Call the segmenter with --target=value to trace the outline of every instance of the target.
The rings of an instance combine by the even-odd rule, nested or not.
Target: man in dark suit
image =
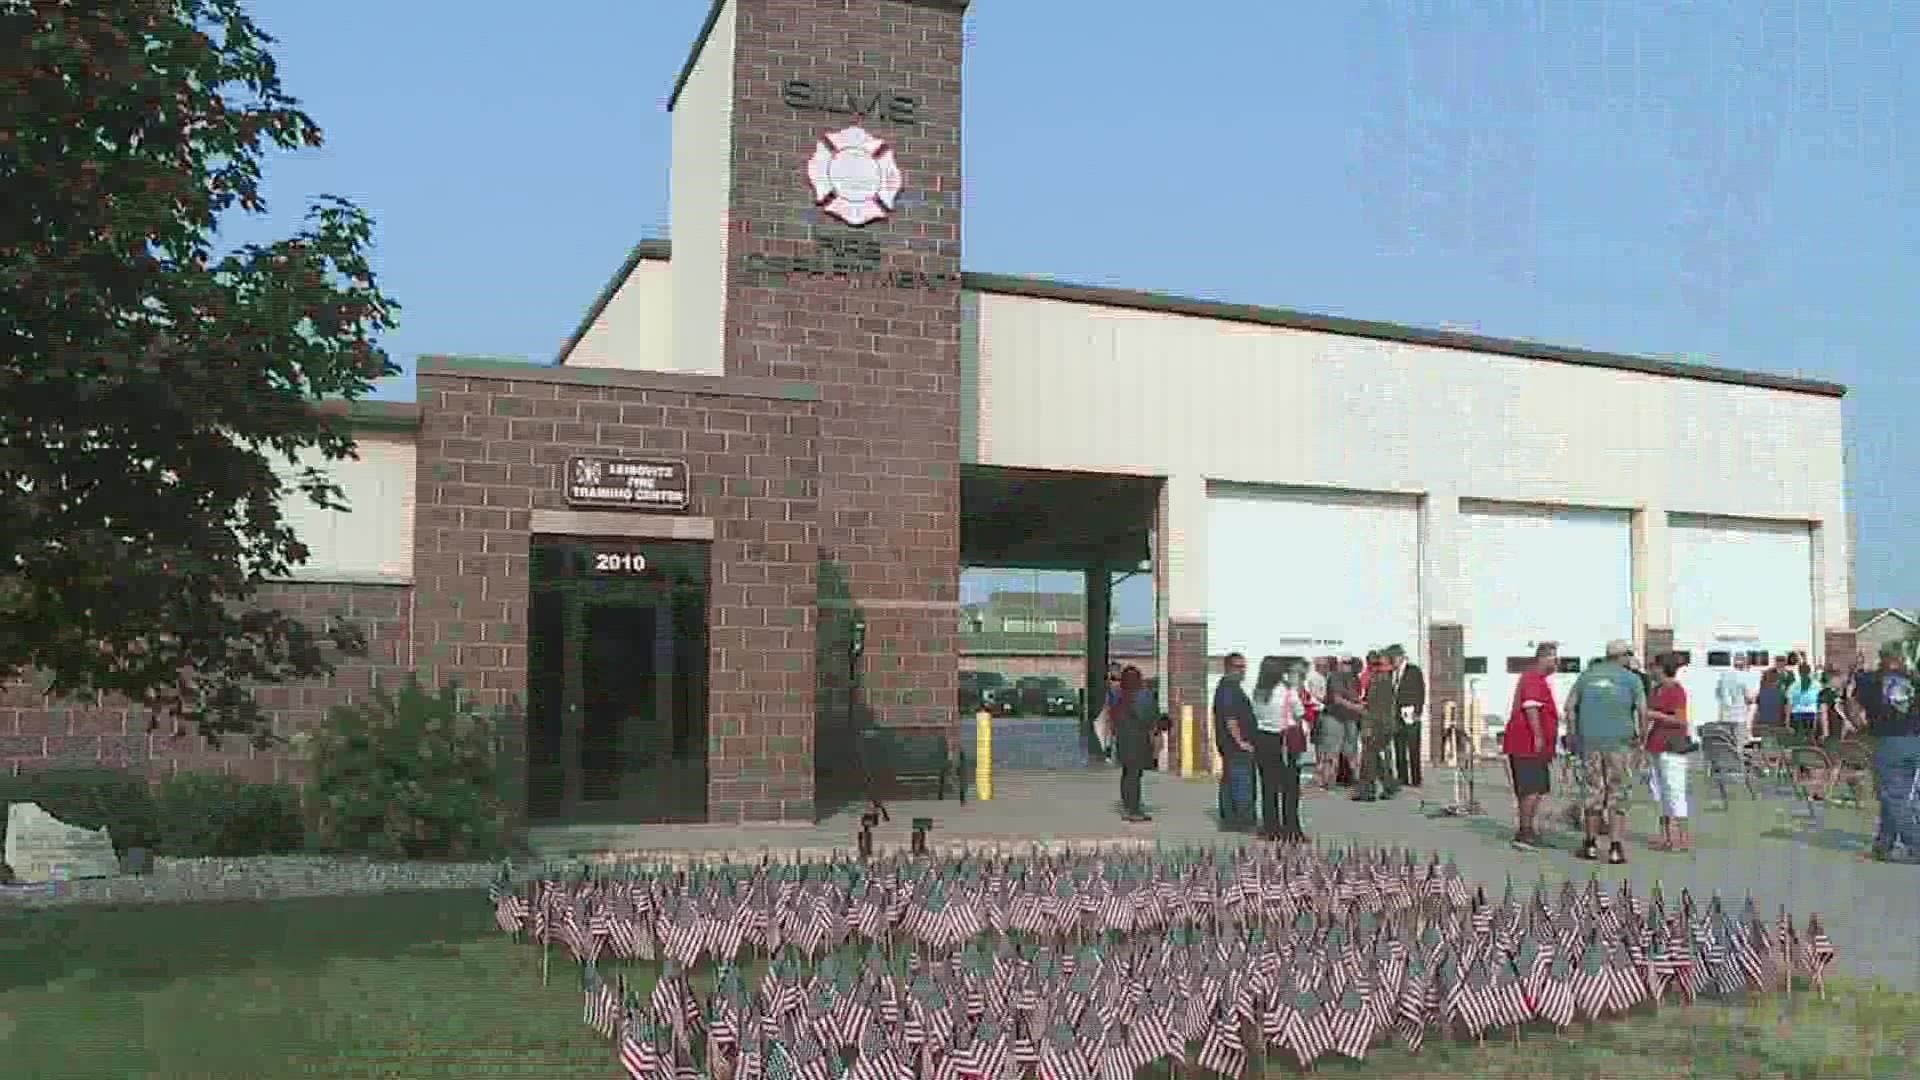
[[[1399,783],[1404,786],[1420,787],[1422,783],[1422,722],[1426,700],[1426,689],[1423,672],[1418,665],[1410,663],[1402,646],[1396,643],[1386,650],[1392,665],[1391,675],[1399,721],[1392,740],[1394,767]]]

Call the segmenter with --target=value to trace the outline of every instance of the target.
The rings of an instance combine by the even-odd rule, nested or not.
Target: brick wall
[[[417,493],[416,568],[419,591],[412,637],[424,679],[458,677],[484,706],[522,702],[527,679],[526,621],[532,510],[565,510],[560,474],[569,455],[660,456],[687,462],[692,486],[691,515],[714,518],[718,531],[711,547],[709,606],[708,812],[710,820],[810,820],[813,812],[815,522],[817,425],[809,403],[758,391],[695,393],[670,376],[543,369],[481,377],[444,362],[427,362],[419,378],[422,424]]]
[[[725,357],[727,374],[807,380],[819,386],[819,620],[823,642],[844,640],[846,626],[858,618],[868,627],[854,723],[952,728],[958,669],[959,251],[961,5],[873,0],[738,0],[737,15]],[[795,109],[782,100],[787,79],[918,97],[918,124],[867,121],[869,131],[893,145],[906,185],[893,219],[853,229],[822,217],[813,207],[804,169],[823,132],[849,125],[853,118]],[[878,244],[886,271],[929,275],[931,286],[899,288],[879,279],[749,273],[742,264],[749,255],[811,255],[817,240],[856,238]],[[844,664],[822,667],[822,702],[844,701]]]
[[[1861,662],[1858,653],[1860,647],[1855,632],[1850,629],[1828,629],[1823,632],[1823,658],[1825,663],[1845,669],[1849,669]],[[1871,667],[1877,664],[1877,656],[1869,654],[1865,659],[1865,665]]]
[[[1644,659],[1649,661],[1665,653],[1673,650],[1675,641],[1674,631],[1670,628],[1649,626],[1644,628],[1642,637],[1643,643]],[[1706,657],[1699,657],[1699,662],[1704,663]]]
[[[1169,622],[1168,670],[1166,682],[1168,710],[1176,725],[1176,743],[1181,706],[1190,704],[1194,709],[1197,729],[1204,734],[1196,740],[1196,753],[1204,758],[1200,764],[1204,769],[1210,762],[1212,724],[1210,717],[1210,705],[1206,693],[1210,669],[1206,652],[1207,624],[1200,622]],[[1175,761],[1174,766],[1179,769],[1183,763]]]
[[[82,701],[49,701],[32,684],[22,683],[0,691],[0,770],[9,774],[47,767],[106,766],[141,770],[152,780],[183,770],[226,773],[254,781],[302,782],[309,777],[305,763],[287,749],[257,751],[231,736],[217,750],[192,731],[174,738],[170,721],[162,720],[159,730],[148,733],[148,711],[122,699],[104,697]],[[369,639],[368,655],[342,661],[333,677],[301,683],[260,688],[257,699],[273,718],[274,732],[283,736],[314,729],[330,706],[358,701],[375,685],[391,685],[406,673],[410,588],[403,586],[298,583],[267,586],[259,601],[316,621],[331,616],[357,620]]]
[[[1002,674],[1011,679],[1032,675],[1057,675],[1076,689],[1084,687],[1087,675],[1085,654],[1080,652],[1038,655],[1028,654],[1015,655],[963,652],[960,659],[960,668]],[[1145,678],[1154,678],[1158,670],[1153,657],[1116,656],[1113,663],[1138,667]]]

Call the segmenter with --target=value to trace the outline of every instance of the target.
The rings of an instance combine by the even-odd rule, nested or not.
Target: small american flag
[[[661,1058],[651,1038],[650,1024],[645,1023],[637,1012],[627,1011],[624,1017],[619,1043],[619,1061],[631,1080],[649,1080],[654,1077],[661,1064]]]
[[[1427,1041],[1427,1023],[1432,1017],[1432,1006],[1428,1002],[1434,985],[1427,969],[1427,958],[1419,953],[1407,956],[1407,971],[1400,981],[1400,999],[1394,1003],[1394,1031],[1413,1053],[1418,1053],[1422,1043]]]
[[[525,901],[511,887],[504,877],[490,886],[489,892],[494,908],[497,925],[506,933],[517,936],[521,929],[527,913]]]
[[[1533,984],[1535,1015],[1563,1029],[1572,1024],[1576,1012],[1572,982],[1574,973],[1567,957],[1556,952],[1542,977]]]
[[[1807,928],[1806,963],[1810,981],[1817,991],[1824,992],[1824,973],[1838,953],[1824,928],[1820,916],[1816,913],[1810,916]]]
[[[1244,1076],[1246,1065],[1246,1054],[1240,1031],[1241,1016],[1228,1006],[1217,1006],[1196,1062],[1200,1067],[1236,1080]]]
[[[1357,989],[1349,987],[1333,1002],[1329,1012],[1329,1045],[1334,1052],[1356,1060],[1363,1060],[1375,1030],[1375,1015]]]

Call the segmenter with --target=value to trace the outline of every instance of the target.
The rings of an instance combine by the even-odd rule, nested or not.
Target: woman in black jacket
[[[1152,818],[1145,813],[1142,795],[1142,780],[1144,772],[1152,763],[1160,710],[1155,695],[1145,688],[1141,672],[1130,664],[1122,670],[1117,715],[1112,718],[1115,757],[1121,769],[1120,792],[1124,820],[1131,823],[1147,822]]]

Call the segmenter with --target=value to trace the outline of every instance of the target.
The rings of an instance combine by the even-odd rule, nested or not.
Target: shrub
[[[334,707],[313,742],[315,820],[318,839],[328,849],[367,852],[388,857],[491,857],[503,851],[502,780],[492,722],[461,700],[457,684],[430,693],[413,677],[396,693],[377,691],[364,704]]]
[[[160,834],[158,808],[143,774],[114,768],[84,767],[48,770],[0,778],[0,804],[31,801],[63,822],[92,829],[106,827],[119,854],[136,847],[153,849]],[[0,813],[0,838],[4,837],[4,815]]]
[[[290,852],[302,847],[305,831],[296,791],[287,785],[248,782],[221,774],[189,772],[176,774],[161,786],[158,796],[161,830],[159,851],[176,857],[237,857]]]

